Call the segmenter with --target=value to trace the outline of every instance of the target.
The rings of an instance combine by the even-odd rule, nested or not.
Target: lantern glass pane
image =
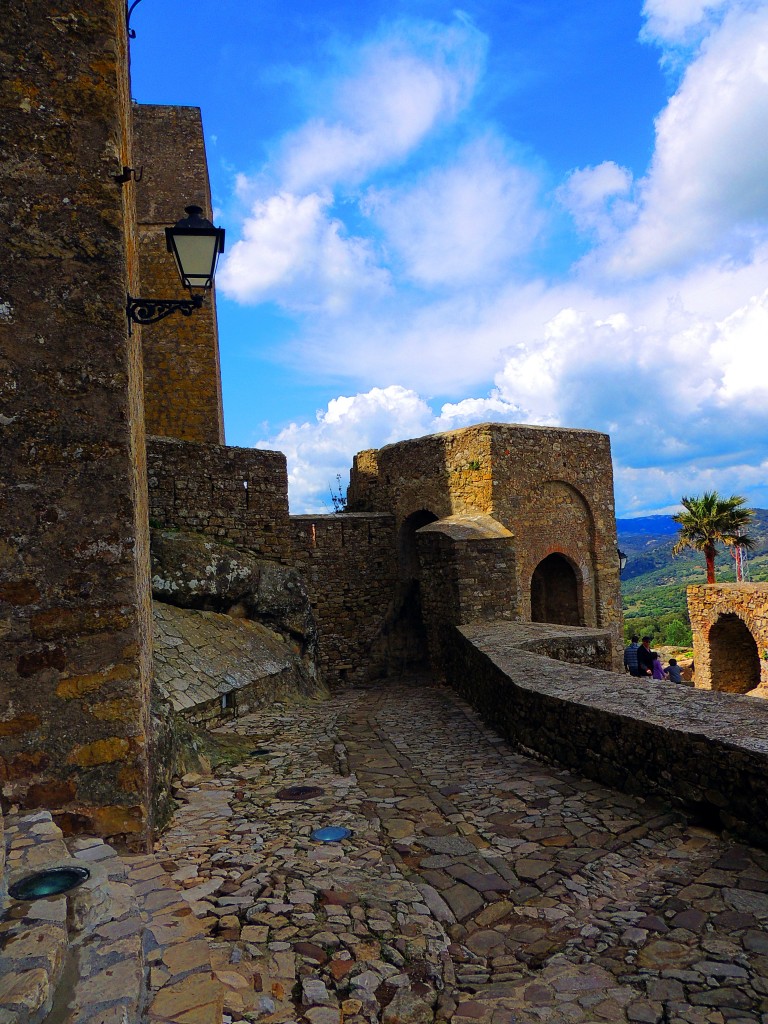
[[[215,261],[217,246],[217,239],[215,234],[187,234],[175,233],[174,238],[182,279],[192,287],[210,287]]]

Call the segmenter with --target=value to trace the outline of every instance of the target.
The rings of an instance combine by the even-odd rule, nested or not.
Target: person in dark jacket
[[[637,653],[639,646],[639,637],[632,634],[630,644],[624,649],[624,666],[631,676],[639,676],[638,661],[638,657]]]
[[[654,655],[650,648],[651,640],[651,636],[643,636],[641,645],[637,651],[639,675],[643,677],[653,677],[653,671]]]

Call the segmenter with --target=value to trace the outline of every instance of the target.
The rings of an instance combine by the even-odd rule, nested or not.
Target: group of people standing
[[[632,635],[630,644],[624,650],[624,668],[631,676],[667,680],[677,683],[682,682],[681,670],[675,658],[670,658],[668,666],[664,668],[657,652],[651,650],[651,636],[645,636],[638,643],[638,636]]]

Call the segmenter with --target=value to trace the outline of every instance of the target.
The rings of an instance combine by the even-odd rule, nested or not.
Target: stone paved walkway
[[[594,1024],[598,1022],[655,1022],[671,1024],[768,1024],[768,853],[721,839],[658,805],[626,796],[515,753],[485,727],[451,691],[414,684],[340,692],[327,701],[276,707],[237,721],[231,729],[248,737],[251,752],[234,768],[221,769],[213,779],[187,778],[183,805],[157,851],[212,939],[211,965],[227,989],[224,1020],[329,1024],[425,1024],[434,1020],[465,1024]],[[353,835],[339,844],[317,844],[310,830],[329,824],[347,826]],[[319,787],[323,794],[294,801],[280,791],[294,785]]]

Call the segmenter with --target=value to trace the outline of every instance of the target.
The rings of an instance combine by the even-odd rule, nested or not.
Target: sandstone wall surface
[[[395,443],[378,450],[367,450],[354,456],[346,507],[351,511],[376,511],[395,515],[398,530],[404,520],[417,511],[428,510],[438,519],[464,512],[493,513],[493,475],[491,471],[491,437],[487,423],[453,431]]]
[[[665,682],[643,681],[590,666],[589,662],[611,663],[609,632],[534,624],[500,623],[457,627],[451,632],[448,656],[448,682],[482,714],[485,720],[517,746],[532,751],[615,788],[642,794],[659,794],[763,846],[768,840],[768,793],[764,784],[768,763],[768,704],[745,696],[701,691]],[[578,667],[532,651],[563,654]]]
[[[200,206],[209,220],[212,216],[208,171],[200,109],[193,107],[134,104],[134,158],[143,175],[136,189],[140,263],[140,297],[188,299],[189,293],[181,284],[175,262],[166,245],[165,229],[187,215],[183,211],[188,204]],[[224,433],[215,292],[207,294],[204,306],[187,317],[175,313],[143,330],[143,361],[147,434],[223,445]]]
[[[139,330],[129,337],[125,312],[126,293],[138,284],[133,183],[121,188],[113,178],[132,161],[124,2],[120,0],[94,0],[73,10],[42,0],[6,0],[0,21],[0,162],[3,186],[0,190],[0,368],[2,443],[0,447],[0,708],[0,774],[6,801],[53,808],[57,822],[67,831],[83,830],[144,844],[150,828],[147,741],[151,651],[148,537]]]
[[[163,438],[149,438],[147,445],[150,515],[153,525],[202,534],[230,543],[259,555],[288,563],[291,557],[285,456],[281,453],[179,441]]]
[[[492,433],[493,515],[517,536],[517,573],[524,620],[531,615],[531,583],[535,567],[551,553],[564,553],[578,577],[583,625],[610,628],[618,651],[621,637],[622,609],[619,582],[611,455],[609,436],[592,431],[523,426],[495,425]]]
[[[290,523],[294,564],[301,573],[309,594],[318,629],[319,664],[322,677],[327,684],[341,682],[358,683],[387,673],[389,664],[398,657],[398,650],[390,643],[388,617],[391,611],[397,576],[393,517],[388,515],[338,514],[321,516],[308,515],[290,516]]]

